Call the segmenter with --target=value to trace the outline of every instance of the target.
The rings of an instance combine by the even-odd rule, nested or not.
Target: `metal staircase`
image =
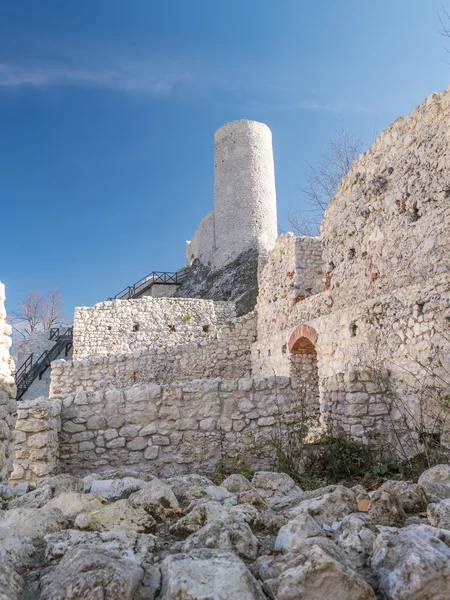
[[[121,300],[135,299],[141,296],[154,285],[179,285],[186,277],[186,269],[182,269],[176,272],[153,272],[148,275],[131,286],[127,287],[116,295],[112,297],[108,298],[108,300],[120,299]]]
[[[51,328],[49,339],[55,341],[54,346],[49,350],[45,351],[34,361],[34,353],[31,353],[26,360],[21,366],[16,373],[15,378],[17,389],[17,400],[20,400],[36,378],[41,379],[43,374],[49,367],[52,361],[56,360],[61,353],[64,351],[66,358],[73,344],[73,327],[70,327],[61,333],[59,328]]]

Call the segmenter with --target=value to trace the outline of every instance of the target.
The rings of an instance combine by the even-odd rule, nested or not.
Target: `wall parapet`
[[[155,298],[146,296],[139,299],[106,301],[99,303],[92,307],[79,307],[75,308],[73,338],[73,355],[75,360],[89,357],[128,353],[140,349],[154,346],[177,345],[184,343],[199,342],[205,339],[217,337],[222,327],[236,319],[236,308],[234,303],[230,302],[185,298]]]
[[[66,396],[74,393],[127,387],[134,384],[151,382],[166,383],[189,380],[198,377],[218,377],[235,378],[251,375],[251,346],[256,337],[256,321],[254,313],[249,313],[224,325],[213,339],[204,339],[200,342],[186,344],[175,346],[159,346],[136,351],[132,353],[92,357],[88,359],[68,361],[59,360],[52,363],[50,396]]]

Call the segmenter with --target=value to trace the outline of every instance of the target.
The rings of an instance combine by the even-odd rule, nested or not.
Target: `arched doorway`
[[[301,392],[302,398],[307,415],[313,417],[320,418],[320,407],[319,384],[316,346],[317,340],[317,334],[315,330],[307,325],[301,325],[294,330],[289,340],[288,346],[290,354],[291,370],[291,377],[296,383]]]

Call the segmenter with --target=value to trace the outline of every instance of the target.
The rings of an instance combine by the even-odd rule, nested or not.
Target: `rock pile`
[[[378,597],[393,600],[442,600],[450,598],[450,465],[441,465],[425,472],[417,483],[387,481],[375,493],[358,486],[333,485],[307,492],[300,489],[291,478],[282,473],[256,472],[251,482],[240,474],[231,475],[218,486],[202,475],[183,475],[164,480],[134,472],[108,472],[79,479],[65,474],[41,479],[33,491],[3,489],[3,508],[0,512],[0,598],[6,600],[73,600],[77,599],[140,600],[349,600],[372,600]]]

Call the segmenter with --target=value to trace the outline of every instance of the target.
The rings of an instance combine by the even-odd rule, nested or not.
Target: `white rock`
[[[448,600],[450,587],[450,531],[439,529],[426,525],[412,525],[403,529],[385,528],[376,538],[372,563],[372,567],[378,577],[380,590],[384,597],[390,600]]]
[[[295,552],[298,547],[302,545],[305,539],[317,536],[324,536],[326,535],[316,521],[307,513],[302,513],[287,524],[280,528],[274,546],[275,550],[280,551],[285,553],[290,552]]]
[[[427,509],[427,513],[428,519],[431,525],[437,527],[445,529],[450,531],[450,498],[445,499],[438,503],[432,503],[428,505]]]
[[[97,548],[75,548],[67,552],[57,567],[41,578],[41,590],[40,600],[74,600],[78,598],[104,598],[110,600],[132,600],[144,576],[144,570],[129,559],[118,559],[108,551]]]
[[[178,554],[167,557],[161,565],[162,579],[162,589],[160,600],[253,600],[266,600],[259,584],[241,560],[232,553],[216,550],[203,549],[195,550],[188,554]]]
[[[91,494],[87,494],[71,491],[73,492],[63,492],[48,502],[44,507],[48,509],[55,508],[59,508],[64,516],[69,519],[75,519],[77,515],[83,512],[91,512],[102,509],[106,501],[102,497]]]

